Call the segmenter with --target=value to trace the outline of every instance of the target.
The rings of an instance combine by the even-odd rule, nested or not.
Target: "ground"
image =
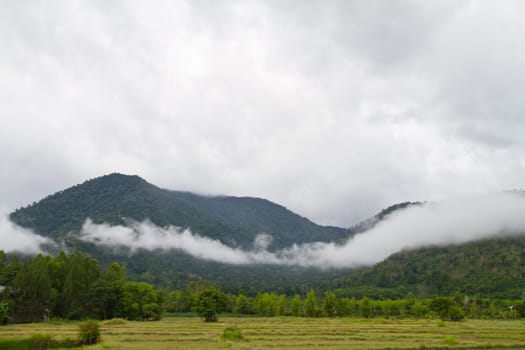
[[[221,317],[218,323],[205,323],[196,317],[166,317],[160,321],[143,322],[127,321],[106,321],[101,323],[102,343],[84,348],[93,350],[106,349],[135,349],[139,350],[152,349],[343,349],[388,349],[485,348],[525,348],[525,321],[471,320],[460,322],[442,322],[438,320],[387,320],[383,319],[319,318],[314,319],[286,317],[265,318],[261,317]],[[15,338],[26,338],[36,333],[45,333],[54,335],[57,339],[76,336],[78,322],[50,322],[46,323],[11,325],[0,327],[0,339]],[[235,324],[241,331],[245,339],[233,342],[221,341],[220,337],[224,328]]]

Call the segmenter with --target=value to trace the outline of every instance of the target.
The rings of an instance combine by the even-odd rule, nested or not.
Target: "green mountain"
[[[243,290],[251,295],[261,291],[274,291],[287,294],[304,293],[311,288],[321,291],[335,289],[340,296],[403,297],[410,292],[420,296],[452,293],[457,290],[469,295],[474,294],[518,298],[525,292],[525,237],[501,238],[445,247],[430,247],[396,253],[377,265],[355,271],[348,269],[321,269],[271,265],[230,265],[196,258],[179,250],[161,250],[151,251],[140,249],[131,254],[129,250],[108,248],[79,240],[77,235],[88,216],[94,222],[115,225],[128,225],[130,219],[139,222],[148,220],[160,227],[173,226],[190,228],[192,232],[218,240],[229,246],[252,250],[254,240],[259,233],[267,233],[274,237],[269,249],[276,251],[296,243],[323,241],[341,242],[358,233],[364,233],[396,211],[423,203],[407,202],[394,205],[383,210],[376,215],[348,229],[318,225],[290,211],[284,207],[263,199],[247,197],[207,196],[158,188],[137,176],[112,174],[90,180],[47,197],[38,202],[9,214],[12,221],[41,235],[53,238],[69,250],[80,250],[96,258],[104,268],[115,260],[127,266],[130,279],[145,281],[169,288],[184,288],[189,281],[203,279],[212,280],[226,291],[235,292]]]
[[[499,297],[518,299],[525,298],[525,236],[520,236],[489,239],[444,247],[428,247],[404,251],[394,254],[384,261],[373,266],[353,273],[343,278],[336,278],[329,283],[329,288],[342,288],[341,293],[357,294],[374,294],[378,297],[386,291],[397,290],[401,296],[411,292],[419,296],[426,297],[434,295],[450,295],[456,291],[469,295],[475,295]]]
[[[59,239],[72,232],[79,232],[83,224],[88,217],[95,223],[107,223],[113,225],[126,225],[126,220],[142,221],[147,220],[160,227],[175,226],[189,229],[195,233],[219,240],[224,244],[246,248],[252,248],[255,237],[262,232],[274,236],[271,248],[276,249],[297,243],[338,240],[347,234],[344,228],[317,225],[311,221],[292,212],[284,207],[264,199],[247,197],[204,196],[186,192],[172,191],[159,188],[138,177],[119,174],[111,174],[90,180],[47,197],[25,208],[21,208],[10,214],[10,219],[21,226],[32,229],[36,234]]]

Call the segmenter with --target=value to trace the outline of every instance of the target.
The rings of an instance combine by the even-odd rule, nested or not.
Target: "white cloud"
[[[160,228],[148,222],[132,223],[130,227],[102,225],[98,225],[87,220],[83,227],[81,239],[100,245],[117,247],[126,246],[134,250],[177,249],[198,258],[230,264],[267,264],[309,266],[324,268],[351,268],[373,265],[402,250],[434,245],[441,246],[452,244],[457,244],[505,235],[514,235],[525,234],[525,199],[522,195],[510,194],[500,194],[470,197],[458,197],[449,199],[442,202],[413,207],[395,212],[372,229],[351,238],[343,244],[337,244],[330,242],[319,242],[294,245],[276,252],[269,252],[263,243],[268,243],[269,235],[260,235],[255,240],[253,250],[247,251],[227,246],[218,241],[174,227]]]
[[[408,200],[429,200],[453,195],[525,187],[523,97],[525,46],[522,36],[525,26],[520,16],[525,6],[521,1],[495,2],[393,0],[389,1],[234,1],[83,2],[53,3],[39,1],[3,3],[0,13],[0,113],[3,122],[0,131],[0,199],[12,210],[84,180],[116,171],[140,175],[161,187],[202,192],[267,197],[321,223],[349,225],[393,203]]]
[[[42,244],[53,245],[57,245],[48,238],[37,235],[30,230],[21,227],[11,222],[6,215],[0,215],[0,249],[5,252],[16,253],[37,254],[42,252],[41,246]]]

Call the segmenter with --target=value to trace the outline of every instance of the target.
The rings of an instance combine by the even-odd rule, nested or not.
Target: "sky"
[[[88,179],[114,172],[139,175],[159,187],[205,193],[264,197],[322,224],[349,226],[396,202],[421,200],[441,200],[452,196],[475,195],[525,187],[525,99],[522,95],[525,87],[524,1],[399,0],[267,1],[16,1],[0,0],[0,211],[8,212]]]

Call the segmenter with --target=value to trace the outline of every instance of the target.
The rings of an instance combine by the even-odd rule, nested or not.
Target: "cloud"
[[[177,249],[198,258],[229,264],[243,265],[248,264],[268,264],[325,268],[352,268],[373,265],[402,250],[434,245],[439,246],[462,243],[500,236],[525,234],[525,199],[522,194],[508,193],[504,194],[452,198],[441,202],[412,207],[395,212],[370,230],[352,237],[342,244],[330,242],[319,242],[294,245],[276,252],[270,252],[265,249],[271,238],[268,234],[262,234],[256,237],[253,250],[245,251],[225,245],[218,241],[176,227],[160,228],[146,221],[141,223],[133,222],[129,227],[119,226],[99,225],[87,220],[82,228],[81,239],[100,245],[116,247],[122,245],[134,250]]]
[[[6,215],[0,215],[0,250],[11,253],[16,253],[35,254],[42,253],[41,245],[45,245],[57,246],[54,242],[47,238],[33,233],[31,230],[23,228],[11,222]]]
[[[140,175],[161,187],[215,194],[247,195],[268,198],[321,223],[348,226],[393,203],[410,200],[434,200],[453,195],[482,193],[525,186],[523,91],[525,50],[523,13],[525,5],[522,1],[495,2],[394,0],[390,1],[184,1],[55,3],[11,1],[2,5],[0,36],[0,115],[0,149],[4,150],[0,167],[0,199],[10,210],[91,178],[116,171]]]

